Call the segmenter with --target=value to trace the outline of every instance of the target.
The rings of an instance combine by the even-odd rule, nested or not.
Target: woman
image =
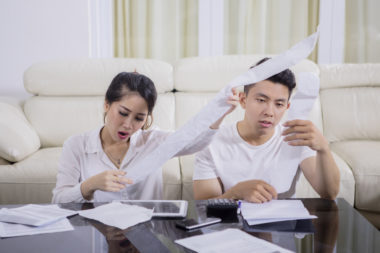
[[[162,199],[162,169],[160,168],[143,180],[135,184],[128,178],[124,169],[135,159],[141,159],[163,141],[171,133],[152,129],[147,130],[152,123],[152,113],[157,97],[157,93],[153,82],[147,77],[136,72],[132,73],[122,72],[113,79],[106,93],[104,106],[105,112],[105,122],[104,126],[89,132],[71,137],[64,143],[58,171],[56,187],[53,191],[53,203],[96,201],[109,201],[115,199]],[[225,115],[231,112],[236,106],[238,99],[235,94],[226,101],[232,105],[231,109],[192,143],[178,152],[176,156],[191,154],[196,152],[207,146],[219,126]]]

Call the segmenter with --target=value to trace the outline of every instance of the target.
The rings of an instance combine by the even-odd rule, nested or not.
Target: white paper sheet
[[[35,226],[41,226],[49,224],[57,221],[63,218],[73,215],[77,214],[77,211],[74,211],[61,208],[56,205],[40,205],[31,204],[23,206],[9,209],[7,208],[2,208],[0,211],[0,221],[4,222],[21,224]]]
[[[208,253],[231,253],[229,252],[249,253],[253,252],[268,253],[278,252],[284,253],[293,252],[286,249],[280,247],[274,244],[250,235],[238,229],[226,229],[226,230],[200,235],[178,240],[175,241],[176,243],[188,248],[197,252]]]
[[[67,218],[63,218],[56,222],[44,226],[40,226],[38,227],[19,224],[8,223],[4,222],[0,222],[0,237],[11,237],[29,235],[33,235],[46,233],[50,233],[68,231],[74,230],[73,226],[72,226]]]
[[[142,222],[149,221],[152,217],[154,210],[134,205],[123,204],[118,202],[113,202],[108,204],[97,207],[96,208],[83,211],[79,211],[79,215],[87,218],[96,220],[101,222],[104,224],[116,227],[122,229],[122,230]]]
[[[306,120],[319,94],[320,81],[318,77],[313,73],[302,72],[297,75],[297,91],[294,95],[291,100],[291,105],[288,112],[287,117],[288,121],[296,119]]]
[[[168,160],[190,143],[226,112],[231,107],[227,102],[228,96],[232,94],[231,88],[254,83],[261,81],[290,67],[296,64],[300,61],[308,56],[312,51],[317,41],[319,32],[318,31],[281,54],[251,69],[234,79],[213,98],[201,111],[178,130],[169,136],[168,138],[146,157],[132,161],[126,170],[127,176],[135,182],[138,182],[150,174],[155,170],[160,167]]]
[[[273,222],[290,220],[311,219],[317,218],[317,216],[311,215],[300,200],[271,200],[270,202],[262,203],[255,203],[241,202],[241,213],[243,217],[249,225],[253,225]]]
[[[291,99],[290,103],[291,103],[287,116],[287,121],[296,119],[307,120],[310,113],[319,94],[319,88],[320,84],[319,79],[315,74],[305,72],[297,74],[297,91]],[[282,150],[284,157],[287,157],[289,164],[294,164],[294,168],[275,168],[278,169],[283,169],[287,171],[278,171],[268,170],[263,178],[268,183],[276,186],[276,191],[279,193],[287,192],[292,185],[283,182],[292,182],[296,174],[300,157],[304,148],[303,146],[296,146],[286,145]]]

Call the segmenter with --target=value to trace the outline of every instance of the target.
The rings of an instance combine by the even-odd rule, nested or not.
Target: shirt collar
[[[88,141],[86,142],[85,151],[87,153],[97,153],[103,151],[103,150],[100,137],[100,133],[104,126],[102,126],[89,132],[88,137]],[[139,135],[141,135],[142,130],[140,129],[130,137],[130,145],[129,149],[131,149],[131,147],[135,147],[137,140]]]
[[[88,136],[88,140],[86,143],[85,148],[85,152],[88,153],[96,153],[101,151],[102,149],[101,141],[100,137],[100,133],[104,126],[102,126],[89,132]]]

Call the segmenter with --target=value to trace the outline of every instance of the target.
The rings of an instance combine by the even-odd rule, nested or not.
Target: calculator
[[[208,200],[207,201],[207,217],[217,217],[222,219],[222,222],[237,222],[238,220],[237,214],[238,208],[238,202],[232,199],[210,199]]]

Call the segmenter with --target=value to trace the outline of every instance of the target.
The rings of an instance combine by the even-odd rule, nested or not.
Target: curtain
[[[319,6],[319,0],[236,0],[224,0],[224,35],[224,54],[277,54],[282,52],[312,33],[315,32],[318,24]],[[315,49],[309,58],[316,61],[317,53]]]
[[[373,63],[380,63],[380,19],[379,15],[380,7],[380,0],[346,0],[346,13],[345,17],[346,21],[345,34],[345,62],[350,63],[364,63],[368,62]]]
[[[115,38],[114,53],[115,57],[152,58],[166,61],[172,63],[180,58],[194,56],[198,56],[198,1],[191,0],[114,0],[114,16]]]

